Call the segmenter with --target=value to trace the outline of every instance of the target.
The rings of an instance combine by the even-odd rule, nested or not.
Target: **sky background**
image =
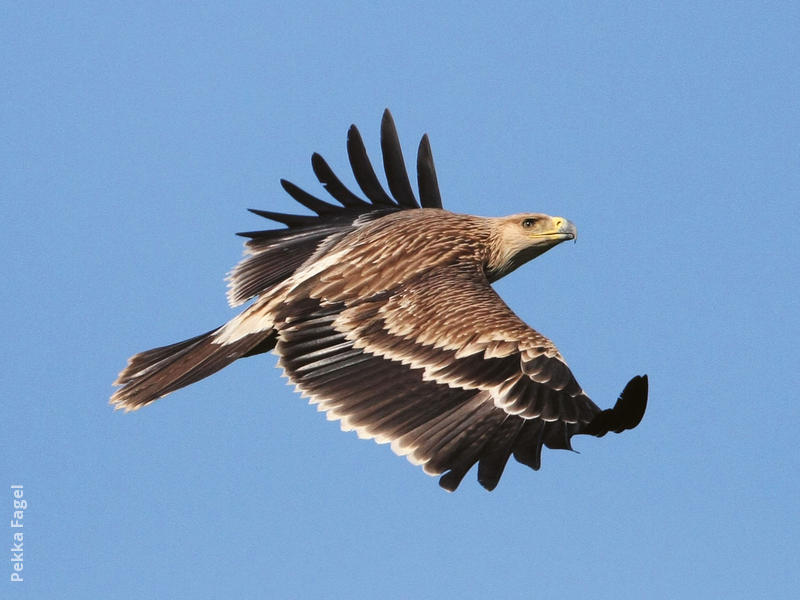
[[[800,10],[799,3],[454,3],[216,4],[210,3],[3,3],[0,21],[0,170],[3,343],[0,474],[0,521],[11,520],[11,484],[25,485],[24,583],[10,584],[10,552],[0,559],[4,598],[481,598],[759,598],[791,597],[799,587],[798,312],[800,160]],[[224,275],[240,258],[242,240],[232,234],[267,225],[244,209],[294,210],[278,182],[283,176],[314,193],[320,192],[308,159],[318,150],[349,185],[344,136],[356,122],[379,165],[379,121],[385,106],[394,114],[408,162],[423,132],[430,135],[445,207],[482,216],[534,211],[569,217],[580,231],[578,243],[561,245],[498,283],[497,290],[525,321],[555,340],[582,385],[601,407],[610,407],[631,375],[649,373],[651,403],[640,427],[623,435],[573,440],[577,452],[545,451],[539,473],[511,461],[496,491],[487,494],[469,473],[455,495],[383,446],[346,434],[291,391],[269,355],[248,359],[131,415],[115,412],[106,404],[114,378],[132,353],[202,333],[236,314],[226,306]],[[11,528],[1,526],[0,548],[11,547]]]

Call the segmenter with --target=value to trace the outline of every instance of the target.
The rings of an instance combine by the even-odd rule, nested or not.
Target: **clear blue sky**
[[[356,3],[278,7],[264,3],[179,6],[139,3],[5,3],[1,20],[0,166],[3,344],[0,521],[11,519],[11,484],[25,485],[24,583],[11,585],[8,552],[0,560],[3,597],[56,598],[376,598],[721,598],[790,597],[799,588],[798,313],[800,162],[800,7],[797,3],[517,3],[488,7],[454,3]],[[454,495],[385,447],[343,433],[285,385],[272,355],[248,359],[134,414],[115,413],[107,404],[111,383],[131,353],[203,332],[229,319],[223,276],[241,255],[239,232],[265,225],[245,208],[291,210],[279,177],[319,192],[308,158],[319,150],[349,184],[344,133],[357,122],[376,161],[381,111],[391,107],[409,160],[422,133],[430,134],[446,208],[485,216],[534,211],[567,216],[580,230],[579,242],[560,246],[499,282],[498,291],[523,318],[556,341],[582,385],[600,406],[610,406],[630,376],[647,372],[652,386],[649,410],[639,429],[601,439],[575,438],[577,453],[547,451],[538,474],[511,461],[497,490],[487,494],[470,473]],[[0,548],[10,547],[12,530],[1,526]]]

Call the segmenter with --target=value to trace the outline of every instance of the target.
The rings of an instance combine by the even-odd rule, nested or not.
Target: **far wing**
[[[417,160],[417,176],[420,200],[418,202],[411,187],[394,121],[388,109],[384,111],[381,125],[381,144],[384,170],[390,193],[383,188],[368,157],[361,135],[354,125],[348,130],[347,149],[353,174],[366,199],[362,199],[343,184],[320,154],[312,154],[312,165],[315,175],[338,205],[317,197],[286,180],[280,180],[284,190],[300,204],[316,214],[291,214],[251,209],[253,213],[286,226],[285,228],[244,232],[237,234],[251,239],[246,244],[246,257],[230,272],[228,300],[232,306],[237,306],[268,291],[271,287],[287,278],[321,246],[332,244],[365,223],[391,213],[410,209],[442,207],[434,163],[427,135],[420,142]]]

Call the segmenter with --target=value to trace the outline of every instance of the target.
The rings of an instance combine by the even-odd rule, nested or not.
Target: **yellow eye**
[[[527,218],[523,220],[521,224],[523,228],[528,229],[532,227],[536,223],[536,219],[532,218]]]

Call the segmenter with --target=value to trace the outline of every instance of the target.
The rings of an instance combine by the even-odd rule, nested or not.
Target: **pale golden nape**
[[[238,359],[274,350],[280,367],[303,395],[343,428],[390,447],[432,475],[441,475],[440,486],[452,492],[476,463],[479,484],[490,490],[496,486],[510,457],[534,469],[540,468],[542,448],[569,449],[574,434],[603,435],[636,427],[644,414],[647,398],[647,376],[632,378],[613,408],[601,410],[584,392],[553,342],[524,323],[496,293],[489,283],[576,234],[575,226],[564,218],[532,213],[496,218],[477,217],[444,211],[427,135],[422,138],[417,159],[418,201],[411,187],[391,114],[386,110],[380,128],[388,193],[378,181],[357,128],[349,128],[347,147],[354,175],[365,199],[345,187],[319,155],[311,157],[314,173],[338,205],[322,200],[283,180],[283,189],[315,215],[252,211],[287,227],[246,232],[246,256],[230,273],[230,304],[252,303],[228,323],[194,338],[134,355],[117,379],[111,404],[128,412],[212,374]]]

